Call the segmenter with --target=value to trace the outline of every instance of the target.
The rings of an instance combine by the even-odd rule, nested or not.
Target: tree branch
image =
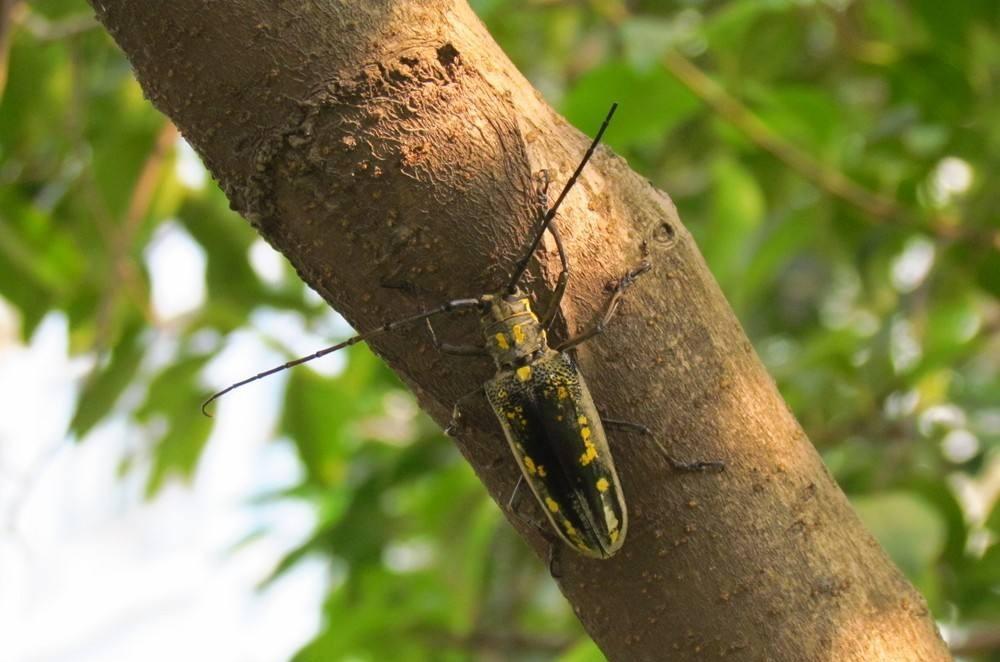
[[[463,0],[360,0],[336,2],[241,0],[92,0],[100,18],[127,54],[149,99],[171,118],[203,159],[236,208],[295,266],[302,278],[361,330],[444,301],[501,289],[532,228],[531,172],[548,167],[555,182],[564,182],[589,142],[548,107],[498,48]],[[623,436],[611,438],[632,516],[628,539],[618,555],[607,561],[588,560],[563,550],[559,584],[591,635],[611,660],[943,660],[949,658],[923,602],[860,524],[763,369],[669,200],[607,149],[601,147],[557,218],[574,270],[563,309],[569,330],[582,325],[601,304],[605,284],[639,262],[644,246],[654,270],[635,285],[607,333],[580,348],[580,361],[598,405],[613,415],[643,422],[678,460],[725,459],[728,471],[720,475],[675,474],[655,448]],[[454,401],[493,373],[485,362],[439,355],[425,333],[385,334],[371,344],[415,391],[422,406],[444,424]],[[492,413],[478,402],[458,445],[496,501],[505,504],[518,474]],[[529,286],[544,301],[558,271],[558,258],[544,245]],[[449,338],[473,337],[475,319],[441,320]],[[515,517],[511,520],[543,558],[548,544]],[[408,287],[378,287],[389,276]]]
[[[862,212],[873,222],[901,222],[914,227],[925,226],[940,239],[973,242],[1000,251],[1000,232],[971,230],[960,226],[955,219],[929,212],[925,221],[918,212],[903,205],[896,199],[868,189],[835,168],[829,166],[788,140],[772,129],[740,101],[730,94],[691,61],[676,51],[668,51],[663,58],[663,66],[723,119],[739,131],[758,147],[767,152],[829,195],[842,200]]]

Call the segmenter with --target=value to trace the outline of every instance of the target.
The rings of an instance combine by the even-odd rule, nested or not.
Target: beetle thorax
[[[531,307],[530,298],[524,293],[516,292],[512,294],[500,294],[487,296],[482,299],[488,306],[482,311],[481,322],[487,348],[499,368],[513,368],[522,366],[540,357],[548,347],[545,331]]]

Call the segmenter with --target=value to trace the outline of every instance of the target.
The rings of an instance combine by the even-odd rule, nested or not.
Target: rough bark
[[[530,174],[547,167],[561,184],[585,148],[588,139],[554,113],[501,52],[463,0],[282,0],[92,0],[99,17],[129,57],[148,98],[177,124],[242,215],[294,265],[301,277],[360,330],[447,299],[495,290],[504,282],[531,226]],[[643,242],[655,267],[627,296],[627,303],[608,332],[580,349],[580,361],[599,406],[618,417],[642,421],[680,459],[724,459],[728,469],[721,475],[674,474],[652,446],[616,433],[611,440],[630,507],[630,531],[622,553],[603,562],[563,553],[560,587],[599,646],[611,660],[949,660],[924,602],[862,526],[774,387],[666,195],[630,170],[623,160],[602,147],[558,219],[575,269],[563,308],[569,330],[586,324],[603,298],[604,285],[638,262]],[[373,345],[438,421],[446,422],[453,402],[492,374],[489,362],[437,354],[423,331],[382,336]],[[518,473],[492,416],[482,401],[473,405],[458,445],[495,499],[504,504]],[[559,265],[551,245],[543,245],[530,286],[544,300]],[[475,320],[468,316],[439,322],[438,332],[452,340],[475,337]],[[547,544],[515,517],[512,522],[543,558]]]

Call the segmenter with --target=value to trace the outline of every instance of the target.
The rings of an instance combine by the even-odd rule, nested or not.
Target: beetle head
[[[488,295],[482,298],[484,304],[481,315],[481,324],[487,348],[499,368],[512,368],[524,365],[540,355],[547,347],[546,334],[532,308],[529,296],[519,290],[512,293]]]

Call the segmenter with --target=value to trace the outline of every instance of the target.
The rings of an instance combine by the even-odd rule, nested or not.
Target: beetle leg
[[[605,327],[614,315],[620,303],[622,296],[626,289],[632,285],[638,277],[645,273],[651,268],[651,264],[644,259],[638,267],[628,272],[614,284],[611,295],[608,299],[600,316],[590,328],[556,347],[556,351],[563,352],[584,342],[603,332]]]
[[[454,405],[449,423],[444,429],[444,433],[448,436],[454,436],[460,426],[462,417],[461,407],[461,403],[482,392],[484,389],[480,386],[456,400]]]
[[[528,526],[537,529],[542,536],[551,543],[555,544],[551,539],[546,525],[530,517],[519,507],[523,501],[523,496],[522,486],[524,482],[524,476],[520,475],[516,484],[512,491],[507,503],[507,510]]]
[[[685,463],[665,454],[667,461],[675,471],[692,472],[704,472],[719,473],[725,470],[725,463],[721,461],[700,461]]]
[[[508,500],[506,508],[511,513],[527,526],[537,529],[547,540],[549,539],[545,527],[537,521],[532,519],[525,513],[519,507],[522,501],[519,497],[523,493],[521,489],[524,479],[523,475],[519,475],[518,480],[514,487]]]
[[[548,332],[560,308],[561,302],[567,286],[570,270],[568,258],[558,229],[553,220],[548,225],[546,229],[552,236],[556,244],[561,264],[561,271],[552,297],[543,315],[540,323],[543,329]],[[541,170],[535,174],[533,183],[536,195],[536,219],[539,223],[543,223],[548,212],[548,202],[547,191],[549,182],[547,170]]]
[[[568,258],[557,226],[553,223],[548,228],[555,241],[561,262],[561,270],[553,296],[549,303],[545,313],[542,318],[541,325],[544,330],[549,331],[560,309],[562,299],[565,293],[570,273],[570,268]]]
[[[549,540],[548,556],[547,561],[548,569],[551,576],[556,579],[562,578],[560,552],[561,546],[555,541]]]
[[[695,472],[720,472],[725,470],[725,463],[720,461],[707,461],[683,462],[675,459],[664,451],[664,456],[674,471]],[[650,438],[654,437],[649,428],[641,424],[632,422],[608,418],[602,415],[601,419],[605,428],[615,428],[635,432]]]
[[[600,413],[602,422],[606,428],[616,428],[636,432],[643,435],[652,436],[652,432],[647,426],[637,423],[629,421],[608,418],[602,413]]]
[[[523,493],[521,489],[524,479],[522,474],[515,485],[507,504],[507,510],[513,514],[525,524],[537,530],[549,545],[547,556],[547,566],[550,573],[554,578],[558,579],[562,577],[559,551],[561,546],[558,540],[554,539],[546,528],[528,517],[517,507],[520,503],[519,495]]]
[[[523,482],[523,475],[519,475],[518,480],[512,492],[507,504],[507,509],[512,512],[520,516],[521,514],[515,507],[515,500],[519,494],[521,486]]]
[[[443,353],[448,354],[466,356],[489,356],[488,352],[485,347],[473,345],[459,345],[440,342],[429,319],[427,319],[426,324],[435,348]]]

